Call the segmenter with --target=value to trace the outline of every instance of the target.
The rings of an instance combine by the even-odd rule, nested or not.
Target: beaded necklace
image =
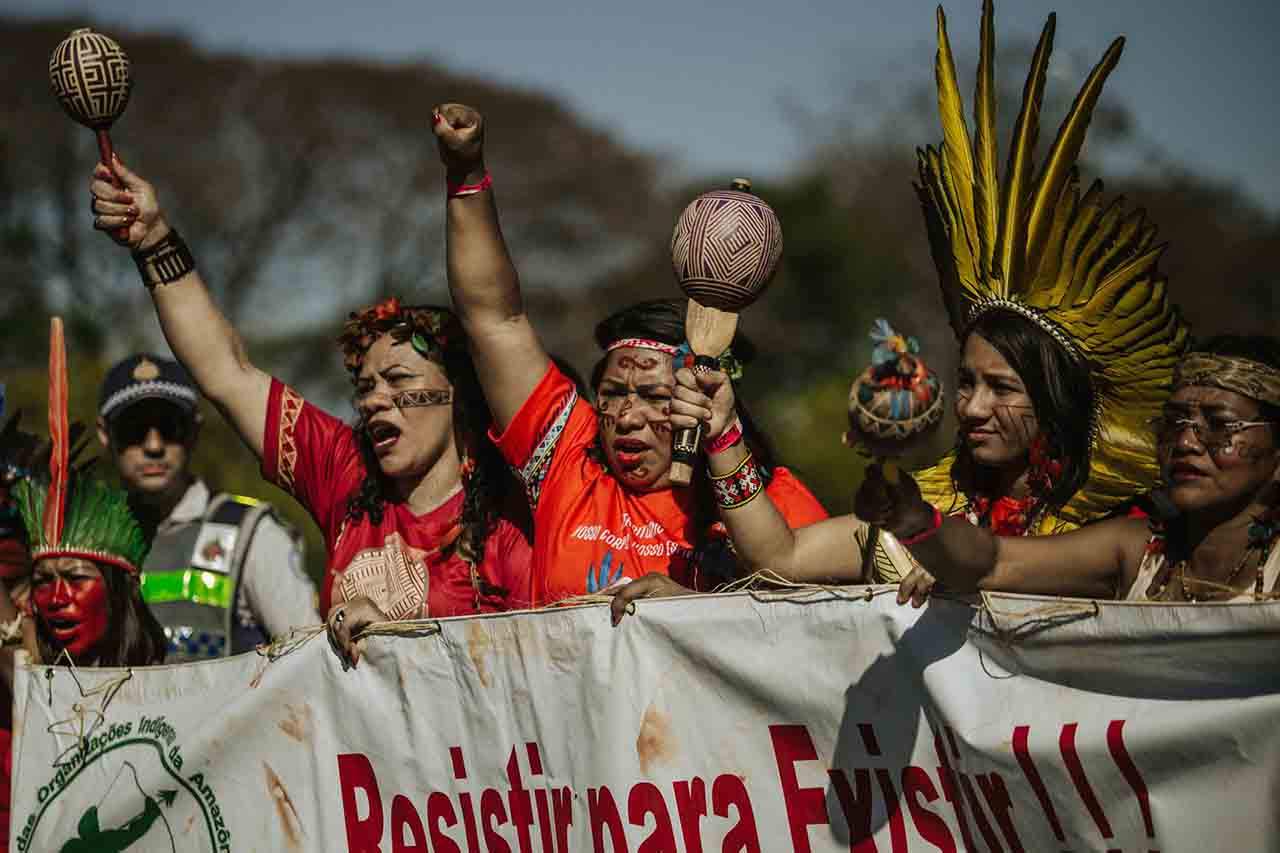
[[[1222,595],[1229,597],[1240,592],[1234,584],[1245,569],[1253,555],[1257,556],[1252,596],[1259,601],[1272,597],[1265,589],[1265,571],[1272,549],[1280,537],[1280,510],[1272,510],[1262,516],[1254,519],[1248,529],[1248,542],[1236,567],[1223,582],[1199,577],[1188,573],[1188,559],[1180,560],[1159,573],[1159,581],[1154,590],[1148,589],[1148,598],[1159,601],[1176,577],[1183,600],[1192,603],[1215,600]],[[1151,541],[1146,549],[1149,554],[1167,554],[1167,536],[1162,525],[1153,524]]]

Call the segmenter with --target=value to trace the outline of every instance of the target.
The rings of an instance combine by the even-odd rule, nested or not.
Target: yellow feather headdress
[[[990,311],[1009,311],[1034,322],[1089,369],[1094,402],[1089,478],[1068,503],[1037,526],[1042,533],[1083,524],[1156,482],[1155,446],[1148,424],[1170,391],[1175,366],[1187,343],[1187,329],[1167,297],[1165,280],[1155,267],[1164,246],[1155,244],[1156,229],[1139,209],[1125,214],[1120,198],[1105,204],[1100,180],[1081,195],[1076,165],[1102,85],[1119,60],[1125,40],[1116,38],[1085,81],[1038,172],[1034,156],[1056,18],[1050,14],[1032,59],[1002,181],[997,171],[993,14],[990,0],[983,7],[974,112],[976,135],[971,143],[942,8],[938,7],[936,73],[943,143],[918,151],[919,185],[931,247],[951,325],[961,339],[974,320]],[[955,502],[950,458],[917,476],[926,498],[943,507]]]

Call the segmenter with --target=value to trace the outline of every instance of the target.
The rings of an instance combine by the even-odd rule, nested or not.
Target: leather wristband
[[[132,255],[144,285],[150,290],[158,285],[172,283],[195,270],[194,258],[185,242],[176,230],[171,229],[168,234],[154,245],[144,250],[135,250]]]

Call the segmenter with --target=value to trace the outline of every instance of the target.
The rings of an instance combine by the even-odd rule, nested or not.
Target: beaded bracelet
[[[486,171],[480,182],[475,184],[466,184],[447,182],[447,198],[454,198],[465,197],[477,194],[491,188],[492,184],[492,179],[490,174]]]
[[[763,478],[752,456],[749,452],[735,470],[727,475],[710,477],[715,503],[722,509],[733,509],[746,505],[760,494],[764,487]]]
[[[707,441],[704,447],[707,455],[715,455],[725,451],[742,439],[743,435],[742,425],[739,418],[735,416],[734,420],[719,436],[714,439]]]
[[[921,542],[937,533],[940,529],[943,523],[943,518],[942,514],[938,508],[931,506],[933,516],[930,524],[921,531],[916,533],[911,536],[904,538],[899,537],[899,542],[904,546],[910,546]]]
[[[185,242],[176,230],[170,230],[168,234],[152,246],[144,250],[135,250],[132,255],[144,285],[150,290],[158,285],[172,283],[195,270],[195,260]]]

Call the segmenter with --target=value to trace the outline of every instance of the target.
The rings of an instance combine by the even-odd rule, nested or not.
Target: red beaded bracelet
[[[734,421],[717,437],[708,441],[704,446],[707,455],[716,455],[728,449],[739,441],[743,435],[742,425],[739,418],[735,416]]]
[[[931,506],[933,513],[931,524],[921,531],[909,537],[903,538],[899,538],[899,542],[904,546],[910,546],[918,543],[936,534],[943,524],[943,516],[939,509]]]
[[[486,171],[480,182],[475,184],[456,184],[451,182],[447,182],[447,198],[453,198],[464,197],[474,195],[484,191],[490,189],[492,185],[492,179],[490,174]]]

